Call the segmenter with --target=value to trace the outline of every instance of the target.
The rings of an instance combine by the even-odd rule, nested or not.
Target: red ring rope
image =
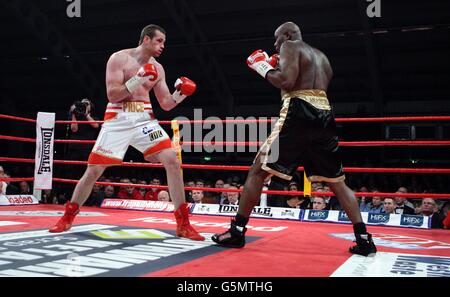
[[[354,195],[358,197],[393,197],[416,198],[448,199],[450,199],[450,194],[444,193],[440,194],[436,193],[395,193],[373,192],[355,192]],[[95,182],[99,185],[107,185],[123,187],[148,188],[154,188],[163,190],[167,190],[169,186],[159,185],[148,185],[127,183],[107,182]],[[238,189],[217,188],[197,187],[185,187],[185,190],[200,190],[208,192],[242,192],[242,190]],[[294,196],[303,195],[303,191],[292,191],[270,190],[263,190],[262,193],[273,195],[285,195]],[[31,181],[35,178],[0,178],[0,181],[9,181],[13,182],[22,181]],[[57,178],[53,178],[53,182],[72,183],[78,183],[78,180]],[[334,196],[334,193],[330,192],[312,192],[311,196]]]
[[[336,122],[388,122],[411,121],[450,121],[450,116],[411,116],[409,117],[378,117],[356,118],[335,118]],[[225,120],[181,120],[177,122],[180,124],[206,124],[229,123],[259,123],[263,122],[268,123],[273,121],[270,119],[257,119],[237,120],[227,119]],[[22,121],[31,122],[35,123],[36,119],[32,119],[8,115],[0,114],[0,118]],[[82,124],[97,123],[103,123],[103,121],[70,121],[58,120],[54,122],[57,124],[65,124],[78,123]],[[160,124],[171,124],[171,121],[159,121]]]
[[[343,141],[339,142],[339,146],[432,146],[446,146],[450,145],[449,139],[444,141]],[[197,141],[183,141],[180,145],[201,146],[199,145],[210,146],[258,146],[262,144],[262,142],[250,141],[218,141],[209,143],[205,142]],[[82,144],[95,144],[96,140],[75,140],[59,139],[55,139],[54,142],[57,143]],[[0,135],[0,139],[27,142],[35,142],[36,140],[31,138],[17,137],[14,136]]]
[[[378,168],[356,167],[344,167],[344,172],[375,173],[414,173],[437,174],[445,174],[450,173],[450,169],[442,168]],[[239,165],[224,165],[202,164],[183,164],[180,166],[184,169],[213,170],[240,171],[248,171],[251,166]],[[163,168],[165,167],[160,163],[125,162],[122,162],[122,166],[127,167],[136,167],[159,168]],[[0,157],[0,161],[24,163],[35,163],[35,159],[25,158],[18,158]],[[87,161],[65,160],[53,160],[54,164],[62,165],[87,165]],[[298,167],[297,171],[303,171],[303,167]]]

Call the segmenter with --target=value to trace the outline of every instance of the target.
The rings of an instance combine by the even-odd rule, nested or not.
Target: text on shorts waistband
[[[150,103],[142,102],[122,102],[120,103],[108,103],[107,107],[107,111],[122,112],[139,112],[137,113],[143,112],[147,112],[152,110],[152,106]]]
[[[331,110],[331,107],[328,100],[326,92],[324,90],[312,89],[306,89],[304,90],[298,90],[287,93],[283,95],[282,100],[288,99],[291,98],[298,98],[303,100],[307,102],[313,106],[318,109],[325,110]]]

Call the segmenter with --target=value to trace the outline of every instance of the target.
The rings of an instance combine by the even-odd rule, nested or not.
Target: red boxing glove
[[[146,77],[151,81],[155,81],[158,77],[158,75],[156,67],[152,64],[148,63],[149,64],[146,64],[139,69],[136,75],[137,76],[142,77]]]
[[[279,54],[275,54],[271,56],[267,61],[273,68],[278,68],[279,58]]]
[[[176,81],[174,85],[176,90],[173,94],[172,96],[174,100],[177,104],[182,102],[186,97],[191,95],[195,92],[196,88],[196,84],[193,81],[186,77],[181,77],[176,80]]]
[[[148,63],[139,68],[139,69],[136,75],[129,79],[125,84],[126,87],[130,93],[134,92],[137,88],[143,84],[148,80],[153,81],[157,80],[158,76],[158,73],[156,67],[152,64]]]
[[[267,62],[269,59],[267,53],[261,50],[255,50],[247,59],[247,64],[250,68],[254,70],[264,78],[265,78],[267,72],[274,69],[274,67]]]

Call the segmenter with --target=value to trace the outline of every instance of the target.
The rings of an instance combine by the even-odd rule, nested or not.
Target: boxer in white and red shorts
[[[205,240],[191,225],[188,218],[189,210],[185,198],[184,184],[181,173],[181,166],[167,134],[159,125],[154,116],[148,92],[153,91],[162,109],[168,111],[175,107],[196,90],[196,84],[191,80],[185,77],[180,77],[175,83],[175,91],[171,94],[166,83],[164,68],[154,59],[161,55],[166,39],[165,30],[158,25],[148,25],[142,31],[138,47],[119,51],[111,55],[106,67],[106,80],[107,94],[109,102],[105,114],[105,120],[95,145],[89,157],[87,169],[75,188],[71,201],[66,204],[65,213],[49,231],[54,232],[62,232],[71,228],[74,218],[79,212],[79,208],[88,198],[96,181],[109,166],[120,165],[127,150],[130,145],[143,153],[145,159],[149,161],[157,160],[163,164],[166,170],[170,196],[174,204],[177,224],[176,235],[194,240]]]
[[[100,132],[95,145],[89,157],[88,165],[120,165],[127,150],[130,145],[137,149],[146,157],[153,155],[165,149],[171,149],[172,145],[171,140],[167,133],[161,128],[158,122],[154,117],[150,103],[142,102],[126,102],[122,103],[108,103],[105,115],[105,121]]]

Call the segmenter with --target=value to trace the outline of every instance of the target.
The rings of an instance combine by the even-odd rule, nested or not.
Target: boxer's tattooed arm
[[[281,47],[280,51],[280,55],[279,68],[275,70],[272,70],[267,73],[266,78],[272,85],[280,89],[284,90],[288,92],[292,90],[295,86],[299,73],[299,51],[295,42],[285,41]]]

